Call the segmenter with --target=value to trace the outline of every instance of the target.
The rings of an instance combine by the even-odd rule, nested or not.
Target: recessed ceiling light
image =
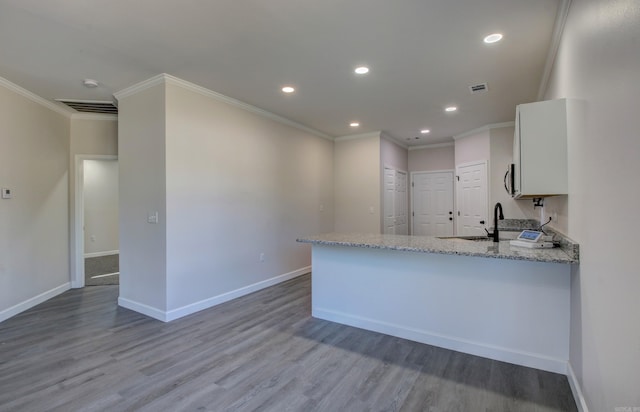
[[[358,74],[365,74],[369,72],[369,68],[365,66],[359,66],[361,67],[357,67],[354,71]]]
[[[351,122],[350,125],[352,127],[358,127],[360,124],[357,122]]]
[[[457,110],[457,107],[455,106],[448,106],[450,107],[446,107],[445,110],[447,112],[453,112]]]
[[[424,134],[430,133],[430,130],[428,129],[424,129],[420,131],[423,135]]]
[[[285,93],[293,93],[295,90],[296,89],[290,86],[286,86],[282,88],[282,91]]]
[[[95,88],[99,85],[97,81],[92,79],[84,79],[83,81],[83,85],[86,87],[91,88]]]
[[[503,38],[503,35],[499,33],[494,33],[485,37],[484,40],[485,43],[495,43],[499,41]]]

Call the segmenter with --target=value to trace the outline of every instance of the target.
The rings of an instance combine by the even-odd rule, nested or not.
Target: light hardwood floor
[[[298,278],[169,323],[162,323],[116,305],[118,286],[101,286],[69,291],[0,324],[0,411],[178,411],[187,410],[234,411],[431,411],[576,411],[566,377],[464,354],[316,319],[310,318],[310,275]]]

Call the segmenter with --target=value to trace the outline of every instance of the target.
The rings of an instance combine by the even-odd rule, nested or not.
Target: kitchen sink
[[[437,238],[446,240],[461,241],[492,241],[492,238],[485,235],[486,236],[451,236],[437,237]],[[500,233],[500,240],[512,240],[516,238],[520,233],[519,231],[501,230]]]
[[[489,237],[485,236],[451,236],[449,237],[438,237],[439,239],[450,240],[471,241],[489,241],[493,240]]]

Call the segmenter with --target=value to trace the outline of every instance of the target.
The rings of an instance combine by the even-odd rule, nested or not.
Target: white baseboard
[[[135,311],[158,320],[165,322],[167,322],[166,311],[144,304],[128,299],[119,296],[118,301],[118,305],[125,308]]]
[[[62,293],[70,289],[71,285],[68,281],[67,283],[63,284],[24,301],[15,305],[4,310],[0,311],[0,322],[10,318],[45,301]]]
[[[99,257],[113,255],[119,254],[119,250],[110,250],[112,251],[95,252],[89,253],[85,253],[84,256],[86,258]]]
[[[121,297],[118,300],[118,304],[123,307],[133,310],[164,322],[168,322],[188,315],[220,304],[228,301],[257,291],[286,281],[305,274],[311,272],[311,265],[288,273],[283,274],[228,292],[212,297],[175,309],[169,311],[165,311]]]
[[[557,373],[566,374],[567,370],[567,360],[548,357],[544,355],[516,350],[467,340],[403,326],[324,309],[312,307],[312,316],[318,318],[390,335],[414,341],[457,351],[496,360]]]
[[[579,412],[588,412],[588,408],[581,387],[577,378],[570,363],[567,363],[567,376],[572,393],[576,403],[577,408]]]
[[[262,281],[219,295],[196,302],[167,312],[167,321],[174,320],[188,315],[217,305],[228,301],[254,292],[286,281],[305,274],[311,272],[311,265],[288,273],[276,276],[266,280]]]

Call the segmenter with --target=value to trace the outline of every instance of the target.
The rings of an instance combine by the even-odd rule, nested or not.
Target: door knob
[[[449,220],[451,221],[454,219],[451,217],[449,217]]]
[[[479,223],[483,225],[485,224],[485,221],[483,220],[482,219]]]
[[[454,213],[451,211],[448,213],[451,215]]]

